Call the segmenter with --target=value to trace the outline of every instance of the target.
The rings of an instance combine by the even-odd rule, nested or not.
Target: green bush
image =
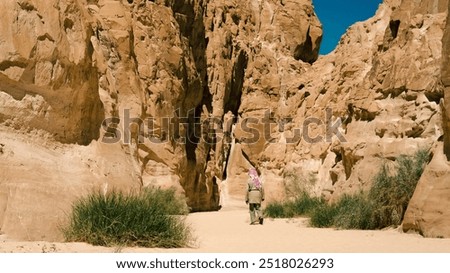
[[[124,194],[120,192],[111,192],[105,195],[98,193],[91,194],[74,203],[69,225],[62,230],[67,241],[80,241],[103,246],[130,246],[153,247],[162,247],[166,248],[187,246],[190,240],[190,230],[185,223],[182,216],[188,212],[185,202],[176,198],[175,190],[166,190],[151,188],[136,194]]]
[[[286,202],[282,203],[283,202],[272,202],[274,203],[269,203],[264,210],[264,214],[266,217],[275,218],[290,218],[295,216],[292,210],[290,205]]]
[[[369,229],[371,222],[371,209],[370,204],[363,193],[353,195],[344,195],[339,199],[337,203],[329,204],[324,203],[317,207],[312,212],[310,222],[311,226],[316,227],[333,227],[345,229]]]
[[[392,175],[386,165],[383,165],[380,171],[374,180],[374,183],[369,193],[369,199],[374,208],[373,215],[374,228],[383,228],[389,226],[400,225],[409,202],[415,190],[417,184],[430,157],[430,153],[426,150],[420,150],[413,156],[401,156],[397,158],[395,168]]]
[[[310,222],[313,227],[329,227],[333,226],[337,228],[348,229],[377,229],[401,224],[408,204],[413,194],[417,184],[430,157],[429,151],[425,150],[420,150],[412,156],[400,156],[395,160],[394,169],[390,172],[386,164],[382,166],[379,172],[374,179],[373,185],[368,194],[362,192],[354,195],[344,195],[335,203],[331,204],[327,204],[323,199],[309,196],[305,191],[297,192],[297,196],[293,201],[279,202],[268,205],[264,213],[269,217],[278,218],[287,218],[302,215],[310,216]],[[289,185],[297,185],[298,181],[295,175],[289,174],[288,179]]]
[[[310,217],[310,222],[311,226],[316,227],[324,228],[325,227],[329,227],[333,225],[334,218],[336,214],[335,206],[330,205],[326,204],[322,204],[314,209],[311,214]]]
[[[325,204],[325,200],[322,198],[316,197],[312,197],[308,194],[306,192],[302,192],[299,197],[296,198],[292,203],[292,211],[293,209],[295,215],[308,215],[316,208],[324,204]]]
[[[302,215],[309,215],[318,205],[324,204],[324,200],[320,198],[316,197],[312,197],[305,192],[303,192],[293,200],[290,200],[282,202],[277,202],[269,203],[265,209],[264,213],[266,217],[275,218],[290,218]]]
[[[372,224],[372,213],[373,209],[371,203],[363,193],[352,195],[343,195],[335,205],[335,214],[332,222],[334,227],[345,229],[371,229],[373,225]]]

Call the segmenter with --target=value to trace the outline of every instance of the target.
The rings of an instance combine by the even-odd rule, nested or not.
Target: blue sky
[[[373,16],[382,0],[313,0],[313,4],[317,15],[323,26],[324,34],[320,50],[320,54],[326,54],[333,50],[337,45],[341,37],[349,26],[358,21],[363,21]]]

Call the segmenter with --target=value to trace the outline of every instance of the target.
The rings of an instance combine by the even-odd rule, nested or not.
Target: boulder
[[[438,143],[433,150],[434,154],[432,160],[425,169],[423,174],[418,183],[415,191],[406,210],[402,226],[403,231],[408,232],[416,232],[426,237],[441,238],[446,238],[450,237],[450,213],[449,209],[450,203],[450,163],[446,160],[446,156],[443,152],[443,143]]]

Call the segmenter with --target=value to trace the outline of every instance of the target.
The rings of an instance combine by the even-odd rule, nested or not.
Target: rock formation
[[[216,210],[242,200],[248,166],[258,167],[266,184],[268,200],[284,197],[283,177],[296,173],[312,193],[333,199],[344,193],[368,188],[380,164],[404,153],[412,154],[419,148],[443,147],[449,158],[447,79],[448,0],[411,1],[385,0],[373,18],[350,27],[335,51],[325,56],[318,55],[323,32],[310,0],[219,0],[156,0],[152,1],[136,0],[8,0],[0,3],[1,10],[8,11],[0,20],[0,210],[0,230],[21,239],[61,240],[57,226],[63,222],[72,202],[82,195],[95,190],[106,192],[112,189],[132,190],[150,185],[175,188],[186,196],[192,211]],[[436,195],[436,202],[423,206],[427,189],[416,192],[414,214],[434,215],[434,204],[440,204],[445,181],[442,177],[442,183],[429,194]],[[424,234],[447,236],[445,221],[436,220],[432,232],[420,230]],[[433,169],[428,169],[422,181],[433,175]]]
[[[450,204],[449,192],[450,188],[449,184],[450,178],[450,166],[443,151],[442,143],[438,143],[432,160],[425,170],[422,176],[406,211],[402,227],[405,232],[413,231],[427,237],[442,238],[446,238],[450,237],[450,231],[448,227],[448,221],[450,214],[448,208]]]
[[[224,131],[223,118],[238,115],[247,67],[256,63],[271,70],[277,58],[283,57],[298,67],[302,66],[297,60],[311,63],[317,59],[321,35],[320,23],[314,14],[310,1],[249,1],[143,1],[67,0],[63,1],[10,0],[0,3],[2,10],[9,12],[1,19],[0,28],[0,120],[2,124],[2,157],[0,187],[0,224],[2,232],[23,239],[62,239],[57,229],[70,209],[70,203],[81,195],[94,190],[107,191],[113,189],[131,190],[148,185],[175,187],[188,198],[188,204],[194,211],[219,209],[219,181],[224,179],[224,169],[229,156],[233,118],[228,118],[226,138],[216,138],[217,130]],[[266,44],[272,57],[269,63],[265,58]],[[255,80],[261,80],[268,72],[255,76]],[[276,82],[264,84],[267,89]]]
[[[441,77],[444,95],[444,99],[441,103],[442,114],[443,118],[443,143],[439,141],[433,149],[435,153],[433,159],[427,167],[419,182],[405,215],[403,223],[404,232],[415,231],[427,237],[450,237],[449,220],[450,194],[450,186],[449,182],[450,166],[449,161],[450,157],[449,120],[450,115],[449,108],[450,94],[449,90],[450,80],[450,73],[449,69],[450,53],[449,49],[450,37],[450,22],[449,17],[450,13],[447,13],[447,19],[442,44],[442,54]]]

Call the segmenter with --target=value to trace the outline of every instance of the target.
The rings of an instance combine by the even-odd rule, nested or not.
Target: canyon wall
[[[419,149],[430,149],[434,155],[427,172],[433,172],[432,162],[442,161],[444,151],[449,157],[447,90],[448,0],[411,1],[385,0],[372,19],[352,25],[343,36],[335,51],[325,56],[318,56],[323,33],[311,0],[219,0],[63,0],[8,0],[0,3],[5,14],[0,20],[0,124],[0,230],[16,238],[32,240],[62,240],[59,225],[64,223],[72,202],[80,196],[93,191],[107,192],[113,189],[130,191],[149,186],[174,187],[185,197],[192,211],[210,211],[243,203],[248,167],[253,166],[260,171],[267,190],[267,201],[285,198],[285,182],[292,177],[313,194],[333,200],[342,194],[367,189],[381,164],[392,162],[399,154],[412,154]],[[436,211],[434,205],[423,206],[428,194],[416,193],[412,203],[419,212],[428,215]],[[431,233],[415,227],[409,228],[432,236],[445,236],[446,222],[438,220]],[[449,198],[438,189],[447,187],[443,177],[441,185],[433,192],[436,205]]]
[[[231,125],[222,123],[225,116],[238,114],[247,69],[259,53],[259,65],[270,67],[281,56],[297,67],[317,59],[322,30],[309,1],[249,1],[131,1],[78,0],[56,1],[24,0],[20,1],[7,0],[0,4],[3,11],[7,11],[0,21],[0,110],[1,132],[0,221],[1,231],[13,237],[31,240],[62,240],[59,228],[64,223],[72,202],[80,196],[92,191],[106,192],[115,189],[130,191],[146,186],[174,187],[185,196],[192,211],[220,209],[220,187],[231,144]],[[266,61],[261,51],[263,42],[271,47],[272,60]],[[216,137],[217,132],[223,130],[228,127],[223,138]]]

